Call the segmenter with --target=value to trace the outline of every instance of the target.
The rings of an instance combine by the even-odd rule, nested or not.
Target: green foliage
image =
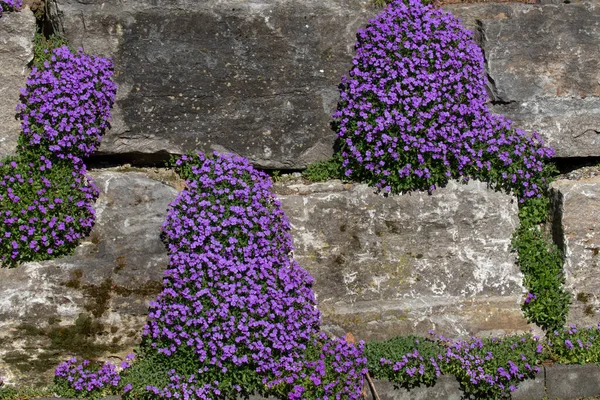
[[[427,386],[434,385],[440,372],[439,367],[436,368],[439,355],[444,353],[444,349],[439,343],[426,338],[414,336],[400,336],[386,341],[374,341],[366,344],[366,352],[368,370],[373,377],[390,381],[404,388],[410,389],[423,384]],[[407,373],[406,369],[418,369],[411,375]],[[422,364],[424,374],[417,373]],[[394,365],[398,362],[402,363],[397,365],[394,371]],[[392,362],[381,362],[386,359]]]
[[[16,388],[9,386],[3,386],[0,380],[0,400],[19,400],[45,397],[50,398],[54,397],[54,391],[52,387],[30,387],[28,386],[24,387]]]
[[[340,155],[336,153],[333,157],[326,161],[316,162],[311,164],[303,171],[302,176],[311,182],[322,182],[331,179],[339,179],[344,180],[345,178],[342,168],[342,160]]]
[[[547,338],[551,355],[554,360],[561,363],[571,364],[600,363],[600,324],[596,327],[577,328],[573,325],[559,331],[556,331],[552,334],[548,334]]]
[[[49,62],[52,55],[52,50],[59,47],[63,46],[68,45],[67,41],[59,35],[53,33],[50,37],[46,38],[42,33],[38,31],[34,37],[34,45],[33,49],[34,57],[32,62],[32,66],[39,69],[43,67],[45,62]]]
[[[123,395],[123,399],[151,399],[156,398],[154,394],[146,390],[146,386],[166,387],[169,382],[169,371],[171,368],[171,361],[168,357],[142,345],[140,349],[135,351],[136,355],[135,360],[130,368],[121,373],[121,384],[123,387],[130,383],[133,389]]]
[[[540,225],[546,222],[550,206],[547,197],[529,199],[520,205],[519,210],[520,226],[516,231],[513,237],[513,247],[517,254],[517,262],[524,276],[523,283],[529,293],[522,306],[522,310],[529,321],[536,324],[546,330],[552,331],[564,327],[570,302],[570,297],[563,287],[565,280],[563,269],[564,258],[561,251],[553,242],[549,234],[543,231]]]
[[[203,364],[198,361],[198,357],[191,348],[182,346],[173,355],[169,356],[159,353],[147,343],[142,343],[136,354],[135,360],[131,367],[121,373],[120,388],[131,385],[132,389],[123,394],[123,399],[156,399],[156,394],[145,389],[149,386],[160,388],[169,387],[171,371],[177,371],[178,376],[187,376],[198,375],[198,370],[203,368]],[[264,393],[265,387],[262,383],[259,375],[253,370],[247,366],[238,366],[230,365],[226,375],[215,369],[208,369],[202,375],[202,379],[208,382],[217,380],[221,383],[222,395],[222,400],[229,399],[234,400],[239,398],[238,394],[243,398],[254,393]],[[240,393],[232,387],[237,384],[241,385],[244,390]]]

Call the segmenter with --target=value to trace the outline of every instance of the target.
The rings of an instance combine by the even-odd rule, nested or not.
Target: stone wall
[[[296,169],[330,156],[335,135],[329,124],[337,102],[339,78],[350,69],[356,30],[378,11],[364,0],[185,1],[55,0],[55,21],[74,45],[115,58],[119,89],[112,127],[103,140],[99,151],[115,164],[123,164],[126,157],[197,150],[233,151],[249,158],[258,167]],[[529,330],[519,308],[522,297],[521,275],[510,252],[510,238],[518,222],[514,198],[490,191],[482,183],[452,184],[430,196],[422,193],[383,197],[364,185],[345,185],[337,181],[311,185],[289,179],[275,187],[291,223],[297,261],[317,278],[314,287],[326,331],[340,336],[351,330],[359,339],[382,339],[403,333],[425,334],[430,328],[449,336],[501,334]],[[168,206],[182,185],[169,171],[121,169],[92,171],[102,193],[96,204],[98,219],[92,232],[71,257],[0,270],[0,373],[8,382],[35,383],[49,379],[56,363],[70,356],[121,357],[138,342],[150,300],[158,293],[168,256],[158,234]],[[562,157],[600,157],[600,88],[598,40],[598,9],[593,3],[541,5],[483,3],[445,6],[472,28],[486,55],[491,106],[527,129],[538,129]],[[566,252],[567,285],[575,299],[569,321],[594,323],[600,310],[598,283],[598,178],[581,180],[562,180],[554,183],[555,237]],[[25,83],[35,23],[28,10],[0,18],[0,155],[14,152],[19,123],[13,119],[19,89]]]

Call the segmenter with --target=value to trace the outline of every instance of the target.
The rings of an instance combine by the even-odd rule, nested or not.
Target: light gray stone
[[[552,184],[552,196],[554,211],[554,234],[558,243],[562,246],[566,259],[565,266],[566,286],[572,294],[573,302],[569,309],[568,322],[583,326],[597,324],[600,311],[600,276],[598,272],[600,265],[600,175],[578,180],[558,180]]]
[[[431,329],[451,337],[473,334],[497,334],[526,331],[529,327],[523,317],[519,305],[522,298],[521,274],[510,251],[511,237],[517,224],[517,205],[512,197],[488,189],[485,184],[474,182],[464,185],[454,182],[432,194],[418,193],[384,197],[365,185],[332,182],[308,185],[298,184],[277,188],[282,205],[291,223],[297,261],[315,277],[314,289],[323,318],[324,329],[340,337],[350,330],[359,339],[385,339],[400,334],[426,334]]]
[[[547,144],[555,148],[558,157],[600,157],[600,73],[597,66],[600,62],[600,54],[597,49],[597,44],[600,40],[600,10],[595,3],[587,2],[578,4],[542,5],[519,5],[493,18],[482,19],[480,25],[481,43],[485,54],[487,71],[490,78],[491,97],[494,112],[503,114],[515,121],[518,126],[530,131],[537,130],[546,140]]]
[[[155,298],[162,288],[163,271],[169,262],[165,246],[160,239],[161,225],[166,215],[167,206],[176,196],[176,189],[139,173],[130,172],[100,171],[91,173],[102,194],[95,204],[97,219],[89,237],[78,246],[74,255],[44,262],[30,262],[13,269],[0,269],[0,374],[8,383],[31,384],[51,382],[53,370],[59,363],[73,356],[117,360],[122,359],[140,340],[142,328],[146,321],[149,301]]]
[[[20,122],[15,118],[17,103],[19,105],[20,89],[25,87],[29,71],[26,65],[33,59],[33,40],[36,29],[35,18],[28,7],[19,12],[4,13],[0,20],[0,158],[15,152],[18,137],[20,133]]]
[[[546,367],[546,374],[547,398],[550,400],[564,400],[579,399],[591,396],[596,396],[600,394],[600,366],[593,364],[585,365],[557,365],[550,367]]]
[[[533,379],[528,379],[519,383],[515,392],[511,393],[511,400],[540,400],[544,398],[546,394],[545,375],[545,369],[541,366],[540,370]]]

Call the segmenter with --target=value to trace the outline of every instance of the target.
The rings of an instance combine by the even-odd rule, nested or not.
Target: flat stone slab
[[[578,399],[590,396],[596,396],[600,394],[600,366],[593,364],[585,365],[557,365],[546,368],[546,383],[548,400],[565,400]]]
[[[413,193],[395,196],[377,195],[369,186],[331,181],[326,183],[288,185],[276,189],[284,210],[291,223],[295,249],[294,258],[315,277],[314,289],[325,329],[337,336],[344,336],[349,330],[360,339],[386,339],[401,334],[426,334],[431,329],[450,337],[497,334],[529,330],[519,306],[522,299],[522,276],[510,251],[511,237],[517,224],[517,204],[511,196],[492,191],[479,181],[464,185],[454,182],[430,195],[426,193]]]
[[[33,58],[33,40],[36,29],[35,17],[28,7],[20,12],[4,13],[0,20],[0,158],[15,152],[18,137],[21,130],[20,121],[15,119],[17,105],[20,101],[20,88],[25,88],[29,72],[27,65]]]
[[[573,300],[569,310],[568,322],[583,326],[589,325],[594,326],[598,323],[600,308],[600,275],[598,271],[600,267],[600,176],[593,176],[584,179],[576,180],[557,180],[552,185],[552,195],[554,211],[554,232],[558,242],[562,245],[566,260],[565,266],[566,286],[571,292]]]
[[[148,304],[162,289],[163,271],[168,264],[166,249],[160,238],[161,227],[167,212],[167,206],[177,195],[176,189],[140,173],[107,171],[91,172],[102,194],[95,204],[97,219],[89,237],[78,246],[74,255],[49,261],[26,263],[14,269],[0,269],[0,374],[8,384],[46,384],[52,380],[54,369],[59,363],[73,356],[118,361],[140,342],[142,328],[147,320]]]
[[[500,13],[494,18],[481,20],[481,38],[492,88],[493,110],[510,118],[520,127],[529,131],[537,130],[550,146],[554,147],[558,157],[600,157],[600,73],[597,67],[600,63],[600,53],[596,47],[600,39],[600,9],[592,3],[577,4],[543,5],[519,5],[513,8],[514,13]]]
[[[73,45],[94,53],[114,57],[119,87],[112,129],[102,141],[99,152],[105,154],[204,151],[236,152],[261,167],[299,169],[314,161],[326,159],[332,154],[335,135],[330,127],[331,115],[337,106],[340,78],[350,69],[356,30],[376,14],[376,9],[366,1],[349,2],[341,0],[248,2],[244,0],[185,2],[164,2],[125,0],[104,8],[104,1],[82,1],[58,0],[66,36]]]

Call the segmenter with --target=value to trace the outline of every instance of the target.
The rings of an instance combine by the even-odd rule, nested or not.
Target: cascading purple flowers
[[[16,108],[20,115],[26,146],[42,146],[52,152],[57,157],[77,160],[93,153],[99,145],[103,130],[107,128],[111,117],[110,110],[116,95],[116,84],[111,80],[113,73],[112,62],[107,59],[86,54],[81,49],[74,54],[66,45],[52,50],[51,61],[45,63],[43,68],[39,69],[34,67],[27,82],[26,88],[21,90],[23,102]]]
[[[254,371],[269,388],[281,383],[276,377],[286,375],[289,382],[299,378],[293,371],[308,362],[305,357],[307,349],[317,343],[327,352],[331,343],[318,336],[319,316],[311,286],[314,279],[293,260],[290,226],[277,200],[269,190],[271,185],[268,175],[254,169],[245,158],[215,153],[213,160],[201,154],[181,157],[176,163],[187,185],[172,204],[163,227],[170,255],[170,268],[166,272],[163,291],[153,305],[144,334],[156,351],[175,358],[193,352],[198,373],[184,375],[172,370],[168,387],[150,387],[149,391],[162,396],[179,394],[207,398],[213,395],[237,393],[248,389],[237,384],[225,383],[228,371],[243,369]],[[341,382],[335,382],[328,387],[338,387]],[[359,378],[360,371],[351,380]]]
[[[75,169],[70,161],[60,160],[52,161],[44,156],[32,155],[22,155],[18,157],[8,157],[0,162],[0,264],[6,266],[14,266],[21,262],[50,259],[67,253],[76,246],[79,240],[88,234],[93,224],[95,215],[93,205],[98,195],[98,190],[94,183],[85,176],[85,168],[84,164]]]
[[[4,11],[14,11],[19,10],[22,6],[22,0],[0,0],[0,17],[2,17]]]
[[[92,180],[86,176],[86,167],[81,158],[91,154],[98,144],[102,130],[107,127],[116,92],[116,86],[112,81],[112,64],[110,60],[88,55],[82,51],[72,54],[68,47],[64,46],[53,50],[51,58],[41,69],[33,68],[26,89],[22,89],[22,102],[17,108],[21,115],[23,132],[19,138],[16,156],[10,156],[0,162],[0,260],[2,266],[15,266],[20,262],[49,259],[70,253],[77,245],[80,239],[89,233],[95,218],[93,205],[99,193]]]
[[[483,54],[467,30],[451,14],[414,0],[396,0],[358,33],[357,52],[349,76],[342,78],[341,99],[334,117],[337,124],[337,135],[341,142],[341,153],[346,175],[356,177],[386,191],[397,192],[418,189],[431,191],[453,179],[461,177],[482,177],[491,180],[492,185],[504,188],[503,180],[508,180],[519,195],[525,198],[539,195],[541,188],[536,178],[542,171],[542,160],[553,155],[553,150],[544,147],[536,133],[531,138],[522,131],[513,128],[510,121],[492,114],[487,110]],[[494,167],[507,172],[502,176],[493,175]]]

